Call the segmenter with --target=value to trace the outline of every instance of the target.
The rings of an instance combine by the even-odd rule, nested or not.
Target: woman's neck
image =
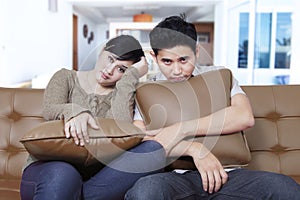
[[[93,69],[92,71],[80,72],[78,72],[78,76],[79,82],[82,88],[89,94],[107,95],[109,93],[113,90],[113,87],[105,87],[99,84],[96,79],[96,73]]]

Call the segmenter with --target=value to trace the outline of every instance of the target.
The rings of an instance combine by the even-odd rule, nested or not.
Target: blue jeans
[[[21,199],[24,200],[72,200],[87,199],[96,200],[100,199],[111,200],[118,200],[123,199],[127,190],[141,177],[155,173],[161,172],[165,164],[165,152],[162,146],[158,143],[154,141],[146,141],[124,153],[89,179],[85,181],[83,181],[82,177],[75,167],[68,163],[60,161],[38,161],[30,165],[24,170],[21,183]]]
[[[229,178],[227,183],[223,185],[220,191],[210,194],[206,192],[202,189],[202,183],[200,175],[197,171],[190,171],[183,174],[179,174],[175,172],[168,172],[151,175],[139,179],[130,190],[126,193],[125,198],[127,200],[192,200],[206,199],[223,200],[282,200],[300,200],[300,186],[292,179],[290,177],[279,174],[268,172],[258,171],[254,171],[243,169],[237,169],[227,173]]]

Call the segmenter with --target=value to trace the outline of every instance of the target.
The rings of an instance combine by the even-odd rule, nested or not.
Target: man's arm
[[[209,115],[205,117],[197,119],[174,124],[174,126],[180,127],[180,126],[184,127],[183,130],[183,134],[186,138],[186,136],[199,136],[215,134],[224,134],[231,133],[239,131],[244,130],[253,126],[254,124],[254,119],[251,106],[247,96],[243,94],[237,94],[232,97],[231,102],[231,106],[225,108]]]
[[[167,136],[162,142],[161,138],[157,139],[157,137],[146,137],[145,139],[155,140],[163,145],[167,155],[171,157],[190,156],[192,157],[195,165],[201,176],[202,183],[204,191],[206,191],[210,193],[218,191],[224,183],[226,183],[228,179],[228,176],[218,159],[202,144],[198,142],[191,141],[187,141],[183,140],[178,143],[171,146],[164,141],[169,140]],[[145,126],[142,120],[134,120],[134,124],[143,130],[145,130]],[[171,131],[170,129],[164,129],[164,131],[168,130]],[[170,136],[173,135],[170,131]],[[168,134],[161,134],[165,136]],[[164,132],[167,133],[169,132]]]
[[[246,95],[242,94],[237,94],[232,97],[231,102],[231,106],[225,108],[209,115],[205,117],[200,118],[181,122],[156,130],[146,131],[147,135],[152,135],[152,139],[159,141],[164,147],[167,152],[168,152],[177,144],[182,140],[187,137],[203,136],[207,135],[218,134],[224,134],[231,133],[243,130],[253,126],[254,124],[254,119],[250,103]],[[134,125],[141,127],[145,130],[144,122],[136,120]]]
[[[204,191],[211,193],[216,192],[220,189],[222,185],[226,183],[228,179],[228,176],[226,172],[218,159],[202,144],[198,142],[192,141],[186,141],[181,141],[170,151],[168,156],[174,157],[187,156],[191,156],[193,159],[195,165],[201,176],[202,183]]]

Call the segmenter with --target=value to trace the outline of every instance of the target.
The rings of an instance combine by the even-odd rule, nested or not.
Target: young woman
[[[45,91],[44,98],[44,107],[43,114],[45,119],[50,120],[54,120],[63,119],[65,123],[65,133],[67,138],[72,138],[77,145],[84,146],[85,142],[89,142],[87,127],[90,126],[95,129],[99,128],[96,123],[94,117],[111,118],[125,121],[132,122],[133,113],[134,91],[140,77],[147,72],[148,66],[141,46],[137,40],[131,36],[123,35],[112,39],[106,43],[99,56],[96,65],[94,69],[89,71],[77,71],[62,69],[55,73],[49,82]],[[157,170],[139,173],[131,173],[118,170],[122,166],[133,166],[141,169],[145,168],[146,162],[133,158],[135,153],[143,153],[152,152],[151,156],[160,163],[165,162],[165,151],[155,151],[161,149],[161,145],[154,141],[146,141],[124,153],[107,166],[103,167],[96,165],[88,169],[84,168],[76,167],[66,162],[58,161],[40,161],[30,155],[24,169],[21,184],[21,200],[38,199],[44,200],[51,199],[69,200],[76,199],[123,199],[125,193],[134,183],[140,177],[152,173],[157,172]]]

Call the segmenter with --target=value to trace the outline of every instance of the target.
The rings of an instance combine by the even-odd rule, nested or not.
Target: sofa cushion
[[[61,120],[50,121],[42,123],[25,134],[21,140],[28,152],[36,158],[40,160],[62,160],[77,165],[84,166],[88,166],[98,162],[99,161],[106,164],[126,150],[138,144],[143,139],[143,132],[133,124],[121,121],[117,121],[112,119],[105,119],[97,118],[100,129],[96,130],[89,127],[88,132],[90,139],[89,143],[86,143],[85,146],[81,146],[75,145],[73,139],[65,137],[64,128],[64,122]]]
[[[205,73],[191,78],[187,81],[179,82],[160,81],[142,84],[137,88],[136,95],[136,101],[140,112],[144,120],[147,129],[152,130],[157,129],[171,125],[177,122],[195,119],[197,118],[206,116],[230,105],[232,76],[230,70],[225,68],[220,70],[210,71]],[[188,139],[203,143],[207,148],[212,150],[212,152],[220,161],[225,167],[240,166],[247,165],[250,160],[250,153],[245,136],[242,132],[235,133],[224,135],[220,135],[221,129],[214,135],[191,138]],[[225,115],[220,117],[212,119],[212,123],[222,120],[224,120]],[[194,124],[196,130],[198,124]],[[189,168],[190,166],[186,167],[182,166],[180,167]],[[178,168],[178,163],[175,163]]]
[[[250,102],[252,106],[255,119],[255,126],[245,131],[252,156],[252,159],[247,168],[254,170],[260,170],[276,172],[291,176],[300,184],[300,175],[299,171],[300,161],[300,108],[299,104],[300,100],[300,85],[274,85],[272,86],[244,86],[243,88],[249,98]]]
[[[44,121],[42,114],[42,108],[43,94],[44,90],[40,89],[16,88],[0,88],[0,125],[1,129],[0,136],[0,181],[3,180],[8,181],[13,180],[19,180],[21,177],[22,168],[28,156],[28,153],[24,147],[18,140],[28,131],[40,123]],[[2,191],[1,184],[0,186],[0,191]]]

